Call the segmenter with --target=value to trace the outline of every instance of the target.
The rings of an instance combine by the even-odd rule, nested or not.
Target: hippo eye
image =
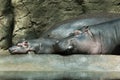
[[[23,42],[18,44],[18,46],[24,47],[28,47],[29,46],[27,41],[23,41]]]
[[[82,33],[80,30],[75,30],[74,33],[74,35],[78,35]]]
[[[59,40],[57,40],[56,43],[57,45],[59,42]]]
[[[20,43],[17,44],[18,47],[22,47],[22,44]]]
[[[25,42],[24,46],[28,46],[27,42],[26,44]]]
[[[22,42],[25,43],[29,43],[26,41]]]
[[[28,43],[24,43],[24,45],[23,43],[24,47],[28,47]]]
[[[18,47],[22,47],[22,45],[17,45]]]
[[[50,37],[49,33],[48,36],[49,37]]]

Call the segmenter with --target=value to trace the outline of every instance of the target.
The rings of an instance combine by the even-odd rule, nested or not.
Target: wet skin
[[[33,52],[37,53],[35,54],[49,53],[54,53],[54,45],[57,40],[53,39],[49,39],[39,38],[40,39],[26,40],[25,40],[16,44],[16,45],[9,48],[9,52],[12,54],[16,54],[21,53],[25,54],[32,51]]]
[[[60,40],[69,36],[69,34],[75,30],[76,30],[83,27],[84,26],[92,25],[101,23],[107,21],[111,20],[107,18],[87,18],[85,19],[81,19],[69,21],[65,23],[59,24],[52,27],[43,34],[42,37],[47,38],[52,38]]]
[[[43,35],[42,34],[42,38],[30,40],[27,41],[27,45],[29,42],[29,46],[27,46],[21,43],[24,43],[26,41],[23,41],[20,43],[16,44],[16,45],[9,48],[10,53],[12,54],[16,53],[14,54],[19,53],[29,53],[27,52],[32,51],[36,53],[50,53],[61,52],[60,48],[58,47],[60,46],[53,46],[56,45],[56,42],[61,40],[69,36],[70,36],[71,33],[75,30],[87,25],[91,25],[99,23],[104,22],[109,19],[105,18],[87,18],[85,19],[81,19],[69,21],[65,23],[58,25],[50,29]],[[32,49],[31,47],[32,45]]]
[[[69,37],[67,40],[67,38],[62,41],[58,43],[59,48],[64,50],[68,50],[68,49],[72,50],[72,53],[78,53],[82,54],[80,53],[96,54],[100,54],[113,53],[113,54],[115,53],[114,50],[116,47],[120,45],[120,19],[115,19],[117,20],[112,20],[107,22],[101,23],[96,25],[88,26],[85,28],[80,29],[81,33],[77,35]],[[120,54],[120,51],[119,52]]]
[[[52,53],[63,52],[67,50],[68,52],[69,50],[67,48],[61,47],[62,44],[58,46],[58,42],[63,42],[61,41],[65,39],[70,36],[71,36],[71,32],[73,35],[74,31],[74,30],[81,29],[83,27],[85,26],[83,25],[92,25],[97,24],[103,22],[104,22],[107,20],[104,18],[99,19],[95,18],[92,18],[88,19],[84,19],[76,21],[70,22],[60,25],[55,28],[51,30],[51,29],[46,33],[44,33],[46,34],[42,36],[43,38],[36,39],[30,40],[27,41],[27,45],[21,44],[22,45],[18,44],[14,46],[9,48],[10,53],[14,54],[15,53],[29,53],[27,52],[32,51],[39,54],[46,53]],[[25,41],[21,42],[21,43],[25,43],[23,42]],[[79,34],[79,33],[80,32],[76,33]],[[62,30],[62,34],[61,32]],[[48,35],[49,33],[49,37]]]

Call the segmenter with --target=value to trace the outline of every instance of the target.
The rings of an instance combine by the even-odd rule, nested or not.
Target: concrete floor
[[[50,79],[72,79],[89,80],[95,80],[112,79],[120,79],[120,56],[110,55],[72,55],[68,56],[54,55],[42,55],[29,54],[25,55],[1,55],[0,58],[0,78],[4,80],[9,79],[14,79],[16,80],[18,77],[20,80],[22,79],[29,80]]]

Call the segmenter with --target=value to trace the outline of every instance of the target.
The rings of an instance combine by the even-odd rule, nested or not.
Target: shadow
[[[44,71],[36,71],[38,72],[34,71],[29,71],[31,72],[27,71],[29,72],[25,71],[20,72],[16,71],[9,71],[7,72],[0,72],[0,79],[3,80],[119,80],[120,78],[119,76],[119,78],[113,77],[115,76],[111,77],[110,74],[111,73],[103,72],[105,73],[99,72],[82,72],[84,71],[80,72],[70,72],[56,71],[52,72],[54,71],[42,72]],[[119,73],[111,72],[114,74],[118,74]],[[9,73],[9,75],[6,74]]]

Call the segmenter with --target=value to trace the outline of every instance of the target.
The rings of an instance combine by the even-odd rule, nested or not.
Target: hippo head
[[[9,48],[9,52],[12,54],[25,54],[29,52],[27,51],[34,51],[34,49],[30,47],[30,45],[28,41],[24,40],[25,41],[20,42],[19,41],[16,45]]]
[[[97,42],[94,36],[88,27],[86,27],[80,31],[82,31],[83,32],[79,32],[81,33],[76,35],[75,33],[75,35],[65,39],[64,40],[59,42],[58,44],[59,48],[63,50],[63,51],[67,50],[68,52],[69,50],[73,53],[82,53],[80,54],[84,53],[88,53],[95,54],[99,53],[100,49],[100,45],[98,41]]]
[[[57,50],[58,48],[54,46],[56,44],[57,40],[56,39],[44,38],[39,38],[39,39],[25,40],[16,44],[16,45],[9,48],[9,52],[12,54],[22,53],[20,54],[24,53],[23,54],[27,53],[31,51],[34,52],[38,54],[50,53],[54,53],[59,50]]]

